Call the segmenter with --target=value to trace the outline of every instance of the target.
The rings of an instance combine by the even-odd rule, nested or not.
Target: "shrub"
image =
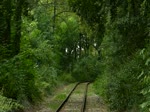
[[[94,87],[96,92],[99,96],[102,96],[106,101],[106,88],[108,81],[108,77],[105,75],[100,75],[102,76],[98,76],[98,77],[94,83]]]
[[[21,104],[27,106],[28,103],[34,103],[42,99],[42,96],[52,92],[52,87],[56,86],[57,80],[57,70],[56,70],[54,57],[55,55],[51,50],[51,46],[49,45],[47,40],[45,40],[38,38],[31,39],[33,38],[27,40],[30,41],[28,42],[24,45],[22,45],[22,51],[17,55],[8,60],[1,62],[0,67],[0,90],[3,90],[3,96],[11,98],[16,100]],[[31,46],[30,40],[31,41],[36,44],[36,47],[32,45]]]
[[[149,90],[150,85],[149,71],[150,71],[149,64],[149,48],[148,48],[141,50],[136,53],[135,54],[132,58],[127,59],[125,63],[118,65],[120,66],[116,72],[114,69],[110,69],[111,67],[111,65],[106,65],[106,63],[102,63],[105,70],[103,71],[101,76],[99,76],[95,82],[95,88],[97,93],[105,98],[109,103],[110,108],[118,112],[128,111],[135,112],[139,112],[143,111],[144,112],[148,112],[149,110],[150,105],[149,100],[150,93]],[[140,109],[141,106],[142,110]]]
[[[138,78],[140,79],[141,84],[145,85],[142,87],[144,87],[141,92],[143,94],[144,98],[144,99],[141,105],[139,106],[141,107],[143,112],[149,112],[150,110],[150,66],[149,68],[150,64],[150,51],[149,53],[150,49],[150,45],[148,44],[147,48],[146,48],[142,50],[141,49],[140,56],[141,56],[144,63],[143,64],[144,67],[143,68],[141,72],[141,73]]]
[[[128,61],[124,64],[119,66],[121,66],[120,70],[115,74],[117,75],[112,76],[110,82],[108,83],[107,92],[107,97],[111,108],[119,111],[132,110],[134,108],[138,108],[138,106],[142,101],[143,95],[139,92],[142,90],[143,86],[138,78],[139,75],[143,67],[143,62],[137,53],[131,60],[126,60]]]
[[[63,73],[63,75],[60,75],[59,78],[61,81],[62,82],[71,83],[75,82],[75,80],[71,73]]]
[[[19,104],[15,101],[9,98],[3,97],[5,96],[0,95],[0,112],[9,112],[7,111],[15,110],[23,108],[23,106]]]
[[[73,72],[72,74],[74,78],[78,81],[94,81],[98,75],[99,73],[100,75],[100,64],[96,57],[90,56],[86,57],[85,57],[77,61],[77,62],[74,67]]]
[[[26,57],[27,56],[31,55],[30,54],[26,55],[24,54],[20,54],[2,64],[0,67],[0,86],[3,90],[4,97],[5,96],[18,100],[21,104],[25,100],[33,101],[37,98],[38,99],[40,98],[40,94],[37,87],[36,88],[35,81],[35,74],[34,64],[32,60]]]

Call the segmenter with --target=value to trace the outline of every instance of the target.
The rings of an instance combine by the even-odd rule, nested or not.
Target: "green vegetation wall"
[[[79,60],[78,60],[74,66],[73,72],[72,74],[74,78],[78,81],[85,82],[87,81],[92,82],[96,79],[99,74],[100,76],[101,71],[100,67],[100,63],[101,62],[97,61],[97,57],[92,56],[88,56],[83,58]]]
[[[69,0],[70,5],[73,11],[82,17],[87,23],[92,30],[94,36],[93,37],[96,42],[95,46],[98,50],[101,57],[101,71],[102,74],[98,77],[95,83],[95,87],[97,92],[104,97],[109,104],[111,110],[115,110],[119,112],[129,111],[142,112],[140,111],[148,112],[150,108],[148,100],[149,100],[149,90],[150,84],[149,75],[149,59],[150,37],[149,33],[150,33],[149,27],[150,19],[150,9],[149,11],[150,2],[147,0],[138,0],[140,1],[130,0],[123,1],[113,0],[114,1],[108,0],[103,1],[97,0],[93,0],[91,1],[87,0],[81,1],[83,0]],[[97,31],[98,33],[94,33]]]
[[[53,88],[57,85],[58,79],[59,57],[55,51],[54,47],[55,43],[51,40],[54,38],[53,23],[53,15],[54,10],[50,3],[53,1],[45,2],[47,1],[23,1],[19,0],[15,1],[7,0],[2,0],[0,3],[0,11],[2,15],[0,18],[0,24],[1,22],[0,29],[1,29],[0,34],[0,111],[10,111],[18,109],[23,109],[32,103],[32,104],[36,103],[42,99],[46,95],[52,93]]]

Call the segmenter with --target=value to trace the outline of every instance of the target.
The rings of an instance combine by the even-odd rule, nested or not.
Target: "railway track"
[[[73,89],[72,90],[67,97],[56,111],[57,112],[85,112],[86,108],[87,93],[89,82],[85,82],[87,83],[77,83]]]

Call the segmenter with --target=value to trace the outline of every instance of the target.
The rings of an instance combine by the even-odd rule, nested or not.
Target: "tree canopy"
[[[53,89],[61,83],[79,81],[83,82],[86,81],[90,81],[94,82],[94,86],[96,93],[104,98],[108,105],[110,111],[123,112],[127,111],[134,112],[149,112],[150,108],[150,47],[150,0],[69,0],[22,0],[1,0],[0,3],[0,80],[0,105],[0,111],[20,110],[25,108],[29,105],[41,101],[43,97],[52,93]]]

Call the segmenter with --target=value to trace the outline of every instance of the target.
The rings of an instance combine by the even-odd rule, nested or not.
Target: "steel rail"
[[[86,108],[87,96],[88,86],[90,83],[89,81],[86,85],[85,92],[84,93],[83,104],[81,110],[81,112],[85,112]]]
[[[77,83],[71,91],[66,98],[59,107],[56,111],[56,112],[60,112],[60,111],[65,104],[68,100],[73,92],[80,83]]]

